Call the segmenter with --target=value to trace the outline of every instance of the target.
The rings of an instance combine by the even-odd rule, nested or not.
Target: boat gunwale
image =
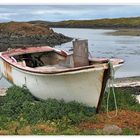
[[[95,65],[86,66],[82,67],[74,68],[62,69],[58,71],[59,70],[55,71],[43,71],[35,70],[35,68],[26,67],[22,67],[19,65],[15,65],[15,62],[13,65],[13,63],[8,61],[2,57],[0,57],[4,60],[2,61],[5,61],[10,65],[21,70],[33,73],[34,73],[38,74],[36,73],[41,74],[56,74],[61,73],[74,72],[82,70],[93,69],[94,67],[94,71],[95,70],[99,68],[107,69],[107,68],[105,65],[104,68],[102,64],[102,67],[95,67]]]
[[[26,67],[17,64],[16,62],[12,62],[12,58],[11,60],[10,56],[25,54],[26,52],[26,54],[38,52],[44,52],[44,50],[49,52],[50,51],[55,51],[55,52],[60,54],[61,55],[65,56],[67,55],[65,54],[70,55],[72,54],[68,54],[64,51],[60,51],[54,48],[52,48],[48,46],[43,46],[41,47],[33,47],[22,49],[23,48],[13,49],[9,51],[1,52],[0,57],[1,59],[2,57],[3,61],[6,61],[9,65],[13,65],[12,66],[17,68],[23,71],[39,74],[60,74],[58,73],[62,74],[70,72],[79,72],[85,70],[92,69],[96,70],[103,69],[108,69],[108,67],[107,63],[98,64],[98,66],[94,64],[86,66],[70,68],[60,69],[47,71],[47,67],[46,69],[41,71],[39,68],[37,71],[37,69],[25,66]],[[115,59],[119,61],[118,62],[117,64],[119,65],[124,62],[120,59]],[[14,55],[11,54],[15,53],[14,54]],[[90,62],[90,59],[89,60]]]

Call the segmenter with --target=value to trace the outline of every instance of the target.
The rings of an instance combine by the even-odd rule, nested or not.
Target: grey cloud
[[[58,21],[62,20],[75,19],[89,19],[108,18],[124,17],[135,16],[140,16],[140,5],[0,5],[0,21],[8,21],[13,20],[20,21],[39,20]]]

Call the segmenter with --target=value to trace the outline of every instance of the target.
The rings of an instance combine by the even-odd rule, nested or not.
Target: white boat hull
[[[102,87],[105,68],[99,68],[87,69],[78,71],[56,74],[38,74],[25,71],[19,69],[15,67],[11,66],[12,71],[7,74],[4,72],[6,71],[8,72],[4,66],[2,66],[4,62],[1,62],[1,71],[6,78],[16,85],[21,87],[26,86],[34,96],[41,99],[54,98],[59,100],[63,99],[67,102],[72,101],[76,101],[92,107],[97,107]],[[7,78],[10,77],[12,78]]]
[[[26,86],[33,95],[38,98],[41,99],[46,100],[44,99],[52,98],[60,100],[62,99],[67,102],[72,101],[77,101],[77,102],[85,104],[85,105],[97,108],[98,111],[99,109],[103,95],[107,82],[109,75],[109,67],[107,63],[108,62],[100,63],[98,62],[101,62],[108,60],[106,59],[102,59],[104,60],[99,59],[95,60],[90,60],[93,64],[88,65],[88,66],[68,68],[62,69],[56,69],[55,72],[52,68],[49,72],[49,68],[47,65],[46,68],[42,67],[41,68],[37,67],[38,69],[26,66],[23,66],[17,62],[12,58],[12,56],[22,54],[34,52],[47,51],[54,51],[54,49],[49,47],[42,48],[38,48],[34,47],[36,48],[20,49],[14,50],[10,52],[4,52],[0,54],[0,69],[3,76],[12,83],[18,86],[22,87]],[[119,68],[122,65],[123,61],[118,59],[112,59],[113,65],[115,69]],[[66,58],[71,58],[71,56],[69,57]]]

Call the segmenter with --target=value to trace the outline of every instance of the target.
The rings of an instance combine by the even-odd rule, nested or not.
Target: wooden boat
[[[34,96],[40,99],[54,98],[59,100],[62,99],[67,102],[72,101],[76,101],[92,107],[96,107],[98,111],[99,109],[107,81],[109,77],[109,72],[108,59],[94,58],[88,58],[88,65],[79,66],[75,66],[74,61],[74,54],[69,54],[64,51],[62,51],[46,46],[41,47],[37,47],[23,48],[13,49],[0,53],[0,68],[1,72],[6,79],[12,83],[16,85],[21,87],[26,86]],[[124,61],[120,59],[110,59],[111,62],[112,62],[115,69],[119,68],[123,63]]]

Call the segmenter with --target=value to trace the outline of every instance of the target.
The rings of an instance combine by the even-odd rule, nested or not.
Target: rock
[[[122,129],[116,125],[105,125],[105,127],[103,129],[103,134],[108,135],[117,135],[122,134]]]
[[[5,96],[6,94],[7,89],[3,88],[1,88],[0,91],[0,96]]]
[[[23,22],[10,22],[8,23],[0,23],[0,51],[4,51],[8,49],[6,48],[17,48],[21,47],[42,46],[52,46],[52,47],[56,45],[60,45],[60,44],[68,42],[72,40],[72,38],[59,33],[54,32],[49,26],[45,25],[45,26],[41,24],[34,24]]]

